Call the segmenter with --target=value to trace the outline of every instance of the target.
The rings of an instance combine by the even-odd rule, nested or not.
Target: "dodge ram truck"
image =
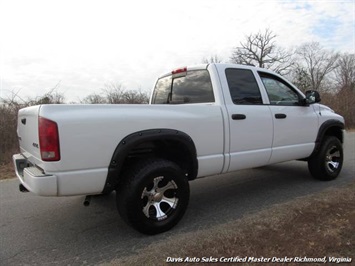
[[[281,76],[268,70],[251,66],[230,64],[206,64],[177,69],[158,78],[150,98],[149,105],[41,105],[24,108],[19,111],[17,133],[21,152],[13,156],[16,174],[20,181],[20,191],[29,191],[42,196],[61,196],[106,194],[116,190],[117,209],[123,220],[140,232],[147,234],[157,234],[168,230],[177,224],[184,214],[189,202],[189,182],[197,178],[268,165],[291,160],[302,160],[308,163],[309,172],[315,178],[321,180],[333,180],[339,175],[343,162],[343,151],[344,119],[328,107],[321,104],[318,91],[308,91],[304,94]]]

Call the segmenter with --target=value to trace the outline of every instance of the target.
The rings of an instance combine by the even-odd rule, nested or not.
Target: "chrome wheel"
[[[144,188],[141,198],[143,201],[143,207],[142,211],[147,218],[159,220],[160,221],[166,219],[171,212],[176,208],[179,199],[176,196],[177,184],[172,180],[168,181],[164,180],[163,175],[158,177],[154,178],[153,182],[148,186]]]
[[[320,148],[316,154],[311,157],[308,161],[308,166],[309,170],[313,177],[317,179],[325,181],[329,181],[334,179],[338,177],[338,176],[341,171],[343,163],[343,150],[341,141],[337,137],[331,136],[327,136],[322,142]]]
[[[328,171],[332,173],[336,171],[339,168],[341,156],[339,149],[335,146],[331,146],[326,152],[325,163]]]
[[[139,231],[146,234],[155,234],[164,232],[176,225],[183,216],[186,210],[189,200],[189,184],[185,174],[178,165],[173,162],[163,159],[149,159],[138,162],[130,167],[130,169],[126,171],[122,177],[122,184],[117,188],[116,197],[118,210],[123,220]]]

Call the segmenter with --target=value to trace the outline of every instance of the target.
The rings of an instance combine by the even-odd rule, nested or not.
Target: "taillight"
[[[43,161],[59,161],[60,159],[59,137],[57,123],[48,119],[41,117],[39,117],[39,140],[41,157]]]

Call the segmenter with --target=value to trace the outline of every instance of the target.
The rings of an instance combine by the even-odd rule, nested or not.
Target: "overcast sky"
[[[277,34],[277,44],[286,48],[310,41],[319,41],[324,47],[342,52],[355,53],[355,0],[304,1],[202,0],[33,0],[0,0],[0,97],[7,97],[12,92],[18,92],[23,98],[41,95],[59,83],[59,91],[64,93],[67,101],[78,101],[91,93],[98,92],[108,83],[120,83],[128,89],[141,89],[148,92],[153,86],[157,77],[177,67],[201,63],[203,58],[215,55],[228,62],[233,49],[248,34],[270,29]]]

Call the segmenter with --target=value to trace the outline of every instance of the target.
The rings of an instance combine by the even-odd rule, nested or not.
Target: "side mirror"
[[[317,92],[319,91],[309,90],[307,91],[306,92],[306,102],[309,104],[317,103],[321,101],[320,94]]]

